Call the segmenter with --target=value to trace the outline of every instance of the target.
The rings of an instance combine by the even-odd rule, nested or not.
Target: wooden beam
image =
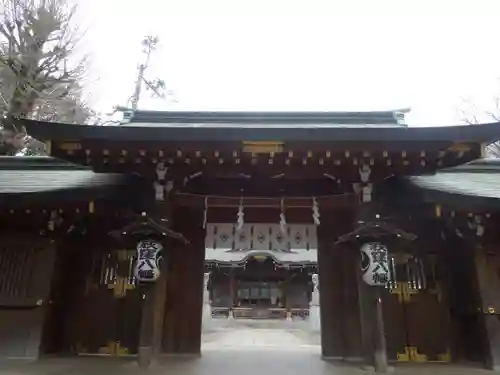
[[[0,308],[19,309],[33,309],[37,308],[41,306],[46,302],[36,297],[22,297],[2,296],[0,299]]]
[[[216,151],[220,154],[243,155],[245,143],[240,141],[201,141],[197,140],[181,141],[123,141],[110,140],[85,140],[69,142],[65,141],[52,141],[52,155],[60,151],[71,151],[75,154],[82,151],[92,157],[106,149],[108,156],[118,152],[124,156],[129,154],[134,155],[161,156],[192,155],[213,155]],[[477,142],[462,143],[459,147],[451,141],[396,141],[392,142],[374,141],[321,141],[317,140],[311,141],[304,140],[300,141],[272,142],[281,144],[281,148],[266,149],[267,153],[292,152],[299,154],[315,153],[326,156],[339,154],[349,151],[353,154],[365,154],[369,153],[374,156],[380,155],[384,153],[400,153],[404,150],[408,153],[417,153],[424,152],[431,156],[435,153],[444,152],[457,154],[480,150]]]
[[[176,193],[174,199],[174,205],[178,206],[197,207],[205,207],[206,204],[208,208],[229,207],[238,207],[241,203],[244,207],[251,208],[280,208],[283,200],[284,208],[302,208],[311,209],[313,204],[312,197],[295,197],[273,198],[249,197],[219,197],[182,193]],[[320,209],[325,208],[344,208],[353,207],[357,202],[357,196],[354,193],[350,194],[343,194],[319,197],[316,198]]]
[[[380,174],[375,170],[382,168],[381,176],[396,173],[414,174],[431,172],[437,169],[462,164],[475,159],[480,155],[474,147],[467,151],[447,149],[452,143],[421,144],[411,143],[399,144],[395,147],[381,143],[365,144],[361,146],[357,143],[336,145],[331,143],[318,148],[317,143],[305,146],[296,145],[282,152],[254,153],[242,152],[235,144],[227,148],[227,144],[208,144],[188,143],[184,145],[175,144],[168,146],[164,144],[153,145],[140,143],[100,144],[91,143],[87,145],[83,144],[77,149],[55,148],[55,156],[78,164],[91,166],[96,170],[102,172],[141,171],[161,161],[182,169],[187,173],[194,170],[203,170],[208,174],[242,171],[271,175],[278,173],[286,173],[297,178],[306,178],[323,174],[342,171],[346,174],[346,168],[356,174],[358,165],[367,164],[374,167],[374,176]]]

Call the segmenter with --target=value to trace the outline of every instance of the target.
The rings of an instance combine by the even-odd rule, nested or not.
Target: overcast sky
[[[80,0],[80,14],[87,32],[84,47],[92,56],[92,101],[99,109],[106,110],[117,104],[125,104],[133,89],[137,66],[141,59],[140,41],[147,34],[159,35],[162,44],[155,55],[148,76],[163,78],[176,94],[179,103],[150,99],[145,92],[139,106],[144,109],[175,110],[377,110],[413,107],[409,122],[415,125],[435,125],[455,123],[461,118],[458,112],[463,98],[468,98],[481,107],[491,107],[495,94],[500,92],[500,58],[498,16],[500,12],[500,0],[376,0],[246,0]]]

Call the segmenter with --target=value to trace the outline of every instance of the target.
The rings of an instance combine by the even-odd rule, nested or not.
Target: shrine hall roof
[[[263,119],[254,114],[246,113],[236,120],[228,117],[221,121],[214,121],[205,113],[203,122],[184,121],[176,117],[179,112],[170,112],[171,117],[140,123],[133,122],[122,126],[96,126],[43,122],[33,120],[21,119],[20,124],[25,126],[30,135],[40,140],[73,141],[77,140],[154,142],[170,141],[177,142],[203,141],[212,142],[238,142],[245,141],[326,142],[407,142],[411,143],[436,141],[457,142],[492,142],[500,139],[500,123],[473,125],[418,127],[395,126],[395,122],[387,123],[387,119],[380,115],[380,122],[367,118],[365,113],[360,113],[353,123],[328,118],[329,113],[287,113],[286,115],[274,113]]]
[[[478,160],[456,167],[441,170],[432,175],[412,176],[407,178],[410,183],[415,187],[419,188],[422,192],[424,200],[429,202],[440,203],[473,211],[483,210],[488,211],[500,209],[500,159],[487,158]]]
[[[67,198],[77,199],[79,192],[91,193],[92,197],[98,198],[106,192],[106,188],[116,187],[126,183],[126,176],[118,174],[95,174],[91,169],[50,157],[40,157],[24,156],[20,157],[0,156],[0,203],[12,203],[14,198],[26,199],[35,195],[39,198],[43,198],[42,193],[58,193],[56,200],[63,200]],[[67,197],[62,193],[71,192]]]

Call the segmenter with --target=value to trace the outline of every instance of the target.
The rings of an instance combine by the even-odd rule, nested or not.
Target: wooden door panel
[[[9,236],[4,234],[0,248],[0,358],[12,357],[23,358],[37,358],[40,352],[43,324],[47,309],[56,251],[52,244],[37,237],[33,238],[21,236]]]
[[[118,305],[119,303],[118,312],[120,325],[117,331],[117,341],[120,342],[121,346],[127,350],[127,354],[137,354],[140,334],[142,294],[139,289],[133,289],[128,291],[125,298],[117,300]]]
[[[449,321],[447,312],[438,294],[432,290],[425,290],[413,295],[406,304],[406,322],[408,341],[408,346],[414,350],[415,361],[449,361],[449,349]]]
[[[400,355],[405,352],[405,348],[407,345],[407,340],[405,326],[405,307],[399,294],[386,292],[383,302],[383,311],[385,319],[384,326],[386,335],[387,351],[389,360],[401,360]]]
[[[449,348],[450,344],[450,321],[448,309],[442,298],[439,277],[436,267],[435,257],[431,255],[420,258],[405,254],[399,254],[391,259],[391,281],[389,290],[391,295],[385,298],[384,303],[385,331],[386,329],[388,356],[390,360],[419,362],[436,361],[449,362],[450,358]]]
[[[106,288],[101,288],[89,291],[82,301],[79,316],[77,334],[78,338],[77,343],[77,350],[79,354],[104,354],[101,349],[108,346],[109,342],[114,341],[115,331],[115,322],[117,299],[113,298],[112,291]]]
[[[135,354],[138,348],[142,301],[141,292],[135,288],[135,279],[133,275],[135,251],[121,251],[96,254],[91,273],[88,278],[86,291],[82,299],[77,321],[77,352],[81,354],[93,354],[117,356]]]

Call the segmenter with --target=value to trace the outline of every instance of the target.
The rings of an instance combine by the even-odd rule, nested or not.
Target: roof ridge
[[[291,123],[344,123],[348,124],[375,123],[386,123],[397,125],[404,122],[404,115],[410,110],[406,109],[398,110],[376,111],[150,111],[146,110],[126,111],[125,121],[135,123],[146,122],[175,123],[218,123],[222,124],[229,123],[260,123],[264,124]]]

